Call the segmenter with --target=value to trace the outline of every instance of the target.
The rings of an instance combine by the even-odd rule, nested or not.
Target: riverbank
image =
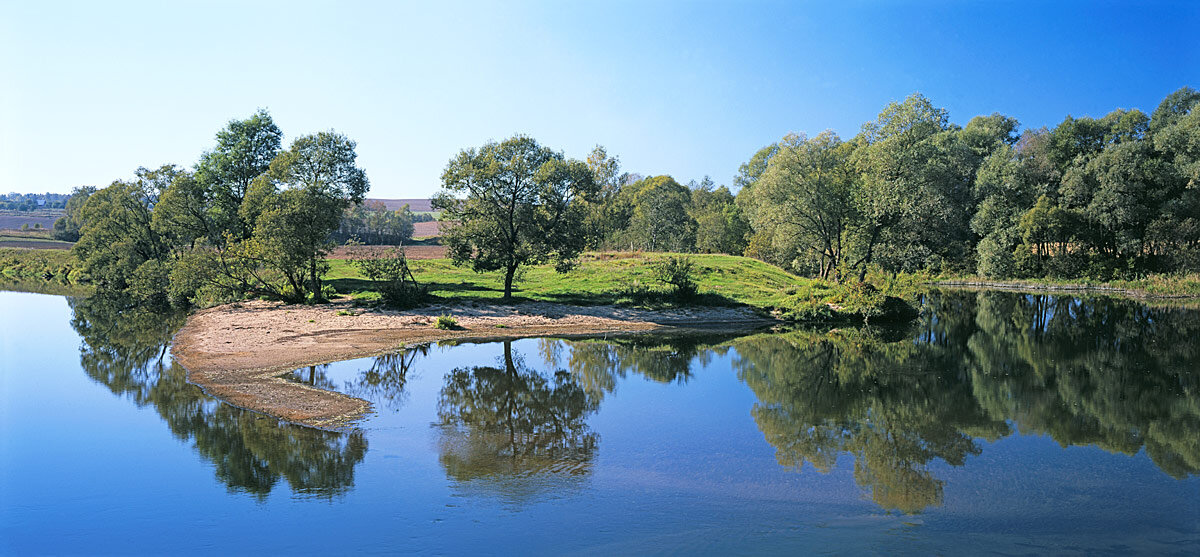
[[[770,327],[780,322],[742,307],[701,307],[664,310],[650,310],[608,306],[575,306],[544,302],[528,302],[511,305],[475,304],[436,305],[405,311],[360,308],[345,300],[318,306],[289,305],[259,301],[215,307],[194,313],[175,337],[171,354],[188,372],[188,380],[232,404],[292,422],[319,428],[345,427],[371,410],[366,401],[286,380],[280,376],[300,367],[385,353],[416,344],[457,339],[472,340],[545,336],[621,335],[637,333],[705,331],[750,332]],[[443,314],[454,316],[458,326],[451,330],[434,329],[433,322]]]
[[[1058,279],[1001,280],[970,277],[960,277],[928,281],[935,286],[977,288],[1028,291],[1041,291],[1071,293],[1093,293],[1107,295],[1116,295],[1144,299],[1177,299],[1200,298],[1200,274],[1193,274],[1183,275],[1153,275],[1143,279],[1104,281],[1096,281],[1084,279]]]

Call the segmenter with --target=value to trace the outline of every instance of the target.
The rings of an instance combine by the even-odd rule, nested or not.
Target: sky
[[[848,139],[887,105],[917,91],[949,111],[951,121],[964,125],[972,116],[997,112],[1017,118],[1024,128],[1053,127],[1066,116],[1101,116],[1117,107],[1152,111],[1167,94],[1185,85],[1200,89],[1200,2],[707,2],[630,1],[464,2],[73,2],[0,0],[0,192],[59,192],[131,177],[138,166],[193,165],[225,124],[265,107],[285,134],[285,144],[303,134],[333,129],[357,141],[358,163],[370,177],[372,198],[424,198],[439,190],[441,170],[457,151],[521,133],[581,160],[598,144],[620,158],[624,171],[730,184],[739,166],[762,147],[793,131],[814,135],[828,128]]]

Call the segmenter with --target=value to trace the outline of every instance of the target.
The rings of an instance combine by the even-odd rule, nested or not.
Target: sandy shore
[[[206,309],[193,314],[176,336],[171,350],[176,360],[188,370],[188,380],[232,404],[300,424],[326,428],[342,427],[370,411],[367,401],[282,379],[281,375],[299,367],[384,353],[412,344],[460,338],[514,338],[536,336],[607,334],[700,330],[752,330],[770,326],[776,322],[743,308],[699,308],[653,311],[606,306],[584,307],[535,302],[507,306],[468,303],[460,306],[431,306],[409,311],[396,311],[356,308],[346,301],[319,306],[288,305],[257,301]],[[461,328],[449,331],[432,328],[436,316],[452,314]]]

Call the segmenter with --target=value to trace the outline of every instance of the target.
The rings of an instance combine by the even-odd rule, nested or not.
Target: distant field
[[[413,238],[425,238],[439,236],[440,234],[440,229],[438,221],[432,221],[430,222],[426,222],[414,223],[414,229]]]
[[[431,204],[431,199],[382,199],[368,198],[366,202],[383,202],[388,210],[399,210],[403,205],[408,204],[411,211],[416,212],[433,212],[434,210]]]
[[[0,247],[35,249],[70,249],[74,243],[50,239],[50,230],[31,230],[27,231],[15,230],[0,231]]]
[[[446,247],[438,245],[419,245],[415,246],[406,246],[405,251],[406,257],[411,260],[418,260],[441,259],[446,257]],[[343,260],[350,257],[350,250],[343,246],[337,248],[329,254],[329,259]],[[385,249],[393,246],[369,246],[372,248],[378,248]]]
[[[31,229],[36,224],[40,224],[43,228],[48,229],[52,228],[54,223],[61,215],[57,215],[41,213],[22,214],[14,211],[7,211],[0,215],[0,229],[17,230],[27,223]]]

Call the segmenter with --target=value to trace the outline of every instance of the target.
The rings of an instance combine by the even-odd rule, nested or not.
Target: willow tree
[[[469,264],[477,272],[500,270],[504,272],[504,299],[511,299],[513,281],[518,268],[523,265],[553,262],[560,273],[572,268],[588,239],[583,223],[587,213],[586,202],[597,190],[593,172],[586,163],[565,157],[527,136],[517,135],[498,143],[490,141],[481,147],[463,150],[448,163],[442,177],[444,190],[433,199],[434,207],[442,211],[441,220],[452,224],[443,236],[450,256],[455,265]]]
[[[778,143],[779,148],[758,180],[753,192],[757,204],[753,220],[756,229],[769,231],[775,251],[788,257],[792,266],[798,270],[805,270],[814,264],[821,279],[831,278],[836,270],[840,268],[845,257],[848,231],[857,221],[853,203],[855,175],[850,159],[854,145],[844,143],[830,130],[810,139],[802,135],[791,134]]]

